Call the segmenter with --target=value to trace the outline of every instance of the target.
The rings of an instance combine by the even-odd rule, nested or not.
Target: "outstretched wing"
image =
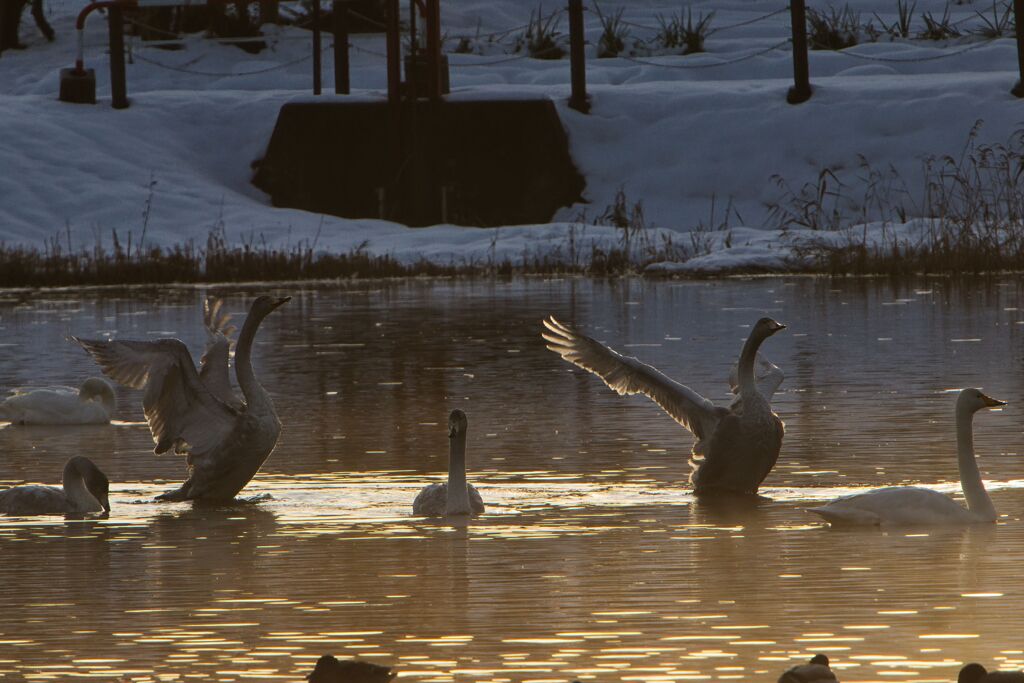
[[[774,395],[781,385],[785,378],[784,372],[777,366],[765,358],[758,352],[755,361],[754,375],[758,392],[770,403]],[[739,394],[738,369],[738,362],[731,367],[729,378],[730,387],[733,394]]]
[[[235,327],[230,325],[231,315],[225,311],[221,299],[207,298],[204,302],[204,325],[207,331],[207,343],[204,354],[200,361],[199,377],[204,386],[218,399],[232,408],[239,409],[242,404],[233,391],[229,377],[229,355],[231,340]]]
[[[669,378],[654,368],[631,357],[626,357],[595,340],[576,331],[568,325],[550,317],[542,322],[547,330],[541,335],[548,343],[547,348],[561,355],[563,359],[597,375],[611,388],[621,395],[642,394],[654,401],[674,419],[693,433],[698,439],[703,440],[712,434],[717,423],[727,412],[691,389]]]
[[[239,413],[215,397],[200,381],[187,348],[179,339],[165,339],[150,341],[115,341],[87,340],[71,337],[90,354],[107,376],[124,385],[138,389],[144,389],[143,408],[156,446],[153,451],[159,454],[172,448],[183,453],[186,443],[194,455],[210,452],[226,439],[234,427]]]

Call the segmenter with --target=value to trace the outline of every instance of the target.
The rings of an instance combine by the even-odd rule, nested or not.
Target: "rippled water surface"
[[[113,482],[110,519],[0,518],[0,678],[180,681],[301,680],[321,653],[393,664],[410,681],[724,680],[773,681],[781,670],[817,651],[829,654],[843,681],[953,681],[962,660],[1023,666],[1024,461],[1022,450],[1024,291],[1018,279],[972,284],[795,278],[712,282],[532,280],[493,283],[428,281],[274,289],[295,298],[266,321],[254,353],[257,372],[275,399],[285,427],[275,453],[244,493],[258,501],[215,510],[150,501],[181,480],[185,465],[178,456],[155,456],[141,413],[141,392],[120,388],[117,425],[85,428],[0,427],[0,486],[25,482],[58,483],[65,458],[81,453],[95,460]],[[695,504],[685,483],[691,437],[645,398],[620,398],[592,376],[572,368],[542,346],[539,320],[549,312],[715,399],[728,400],[727,374],[752,323],[765,313],[790,325],[766,343],[764,353],[788,373],[774,406],[788,426],[782,455],[758,503]],[[203,341],[200,304],[206,289],[5,293],[0,299],[0,388],[77,382],[97,370],[65,336],[180,337],[198,354]],[[894,483],[918,483],[958,494],[950,389],[973,385],[1011,403],[1006,410],[976,416],[976,446],[1001,519],[995,526],[964,530],[839,531],[829,529],[805,508],[851,490]],[[447,411],[457,406],[468,412],[470,474],[488,505],[487,515],[459,525],[409,516],[418,488],[445,476]],[[218,289],[240,321],[254,290]]]

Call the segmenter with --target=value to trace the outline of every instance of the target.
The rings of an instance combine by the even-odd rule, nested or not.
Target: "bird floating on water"
[[[669,378],[653,367],[631,357],[626,357],[550,316],[543,321],[546,330],[542,336],[548,343],[547,348],[561,355],[563,359],[597,375],[610,387],[621,395],[642,394],[654,401],[674,419],[698,438],[692,449],[690,480],[697,494],[722,492],[727,493],[755,494],[761,483],[774,466],[780,452],[784,429],[783,423],[771,409],[769,399],[783,379],[782,371],[770,363],[758,358],[758,350],[762,343],[785,326],[769,318],[758,319],[743,347],[737,365],[734,387],[738,397],[729,408],[718,406],[688,387]],[[755,359],[768,372],[764,382],[768,397],[762,392],[755,375]]]
[[[824,506],[809,509],[835,525],[957,525],[994,522],[998,515],[986,491],[978,468],[973,445],[972,419],[975,413],[981,409],[1005,406],[1005,402],[994,399],[974,388],[967,388],[959,392],[955,409],[956,436],[960,479],[967,504],[966,509],[946,495],[927,488],[906,486],[888,487],[840,498]]]
[[[830,667],[828,657],[823,654],[816,654],[809,663],[795,666],[789,669],[780,676],[777,683],[838,683],[838,679]]]
[[[324,655],[319,658],[312,673],[307,676],[307,680],[311,683],[388,683],[394,679],[397,674],[387,667],[364,661],[350,660],[339,660],[331,655]]]
[[[78,514],[110,511],[108,479],[92,461],[83,456],[76,456],[69,459],[65,465],[62,477],[62,487],[31,485],[17,486],[0,492],[0,513],[12,515],[45,515]]]
[[[957,683],[1024,683],[1024,672],[1017,671],[1011,672],[997,671],[993,672],[989,672],[981,665],[977,663],[970,663],[963,667],[959,673]]]
[[[80,387],[54,386],[31,389],[16,389],[10,397],[0,403],[0,420],[23,425],[75,425],[108,424],[116,408],[116,401],[113,389],[105,379],[93,377],[85,380]]]
[[[236,378],[245,400],[238,401],[226,380],[227,351],[225,347],[223,366],[217,360],[216,371],[212,368],[206,382],[202,381],[185,344],[175,338],[150,341],[112,341],[75,339],[96,361],[107,376],[124,385],[143,390],[143,409],[156,445],[153,452],[160,454],[172,449],[177,453],[186,454],[189,477],[180,488],[157,496],[158,500],[179,501],[229,502],[248,483],[269,456],[277,442],[281,426],[271,398],[255,377],[251,361],[252,344],[258,327],[264,318],[291,298],[260,296],[253,303],[239,335],[234,361]]]
[[[448,429],[450,444],[448,481],[444,483],[434,483],[423,488],[416,497],[413,503],[413,515],[437,517],[464,515],[476,515],[484,512],[484,504],[478,490],[467,482],[465,456],[468,421],[464,411],[456,409],[451,411],[448,423]]]

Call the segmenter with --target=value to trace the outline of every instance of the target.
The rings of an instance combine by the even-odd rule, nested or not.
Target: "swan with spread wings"
[[[653,367],[621,354],[550,316],[543,321],[546,330],[543,334],[548,349],[557,353],[565,360],[597,375],[611,388],[621,395],[642,394],[651,399],[697,438],[692,450],[690,480],[697,494],[721,492],[754,494],[777,460],[783,437],[783,423],[770,407],[771,397],[784,377],[778,367],[759,357],[758,350],[762,343],[785,326],[769,318],[761,318],[754,326],[741,352],[734,374],[733,390],[738,395],[728,408],[716,405],[688,387],[669,378]],[[759,366],[760,384],[755,373],[755,360]]]
[[[144,390],[143,409],[155,442],[154,453],[161,454],[170,450],[187,455],[189,478],[180,488],[158,496],[158,500],[220,502],[230,501],[250,481],[276,445],[281,426],[270,396],[256,379],[251,362],[251,349],[257,329],[264,318],[291,298],[260,296],[253,303],[239,335],[234,361],[237,382],[245,400],[239,401],[232,390],[228,376],[229,334],[226,317],[216,303],[206,308],[206,324],[210,339],[198,373],[185,344],[176,338],[150,341],[114,341],[75,339],[93,358],[107,376],[128,387]]]

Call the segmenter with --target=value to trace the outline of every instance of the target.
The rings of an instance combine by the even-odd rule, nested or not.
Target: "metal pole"
[[[313,53],[312,57],[313,67],[313,95],[320,95],[322,91],[321,75],[322,69],[322,59],[321,50],[322,48],[320,18],[321,12],[321,5],[320,0],[313,0]]]
[[[1013,95],[1019,98],[1024,96],[1024,0],[1014,0],[1013,6],[1015,17],[1015,34],[1017,47],[1018,65],[1020,78],[1011,91]]]
[[[399,0],[388,0],[387,9],[388,10],[386,43],[387,61],[388,98],[390,104],[397,106],[400,100],[401,65],[401,51],[399,25]]]
[[[569,106],[583,113],[589,113],[590,105],[586,90],[585,42],[583,28],[583,0],[568,0],[570,44],[571,95],[569,101]]]
[[[808,51],[806,27],[805,0],[790,0],[794,71],[794,86],[789,89],[786,100],[791,104],[797,104],[808,100],[812,93],[809,78]]]
[[[435,101],[440,100],[442,94],[441,79],[441,40],[440,17],[440,0],[427,0],[427,15],[426,19],[427,41],[428,97]]]
[[[334,66],[335,88],[336,94],[350,94],[349,55],[348,4],[342,0],[333,0],[332,9],[334,28]]]
[[[108,7],[108,24],[110,59],[112,108],[123,109],[129,106],[126,90],[126,80],[123,11],[120,6],[114,4]]]
[[[402,166],[401,117],[401,49],[399,27],[400,13],[399,0],[387,0],[387,33],[386,37],[389,128],[388,152],[391,161],[390,168],[394,174],[384,189],[382,218],[392,218],[398,207],[398,195],[400,184],[400,170]]]

